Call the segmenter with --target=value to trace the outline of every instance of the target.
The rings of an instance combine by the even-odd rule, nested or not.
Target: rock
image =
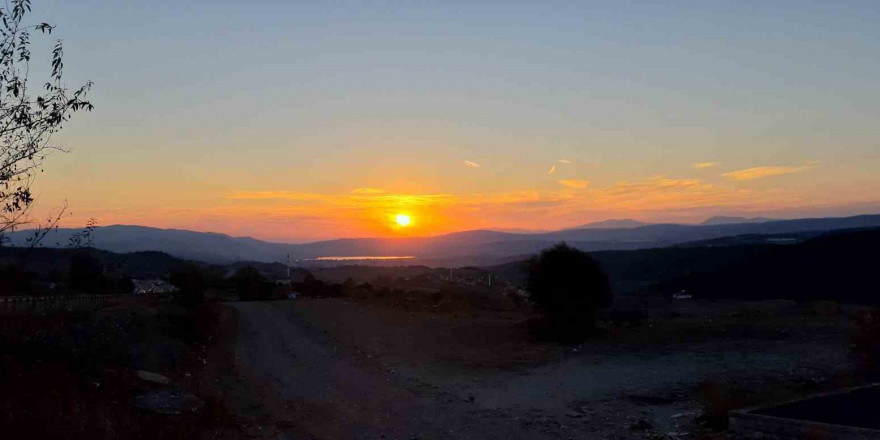
[[[583,414],[579,412],[574,411],[570,411],[565,414],[567,417],[574,418],[579,418],[583,416]]]
[[[205,403],[202,400],[192,395],[183,392],[170,390],[161,390],[151,391],[135,397],[133,400],[133,404],[136,408],[160,414],[169,415],[178,415],[182,413],[199,411]]]
[[[171,381],[168,377],[155,373],[147,371],[141,370],[137,370],[136,374],[140,379],[145,381],[161,385],[169,385]]]

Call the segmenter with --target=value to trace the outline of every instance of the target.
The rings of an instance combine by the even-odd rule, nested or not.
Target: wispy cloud
[[[725,173],[722,175],[734,180],[751,180],[806,171],[812,169],[812,165],[805,165],[801,166],[766,166],[754,167],[736,171]]]
[[[465,166],[472,168],[479,168],[481,165],[475,162],[469,160],[465,160],[464,163]]]
[[[494,227],[523,227],[534,225],[535,217],[551,227],[574,224],[589,215],[609,217],[675,211],[692,213],[707,209],[731,209],[756,212],[803,204],[803,198],[782,188],[749,189],[737,187],[729,181],[711,183],[701,179],[660,176],[597,187],[585,180],[558,180],[559,187],[551,190],[523,190],[479,193],[400,193],[392,191],[378,192],[378,188],[362,187],[342,193],[319,193],[288,191],[245,191],[223,194],[221,200],[209,207],[202,207],[198,214],[202,222],[212,221],[215,229],[246,231],[253,229],[257,223],[284,235],[321,238],[395,235],[392,216],[402,212],[411,213],[418,222],[412,233],[429,235],[467,229]],[[158,216],[155,221],[168,221]],[[166,212],[166,218],[175,216]]]
[[[700,163],[695,163],[693,164],[693,168],[698,170],[702,169],[706,169],[710,168],[715,167],[721,163],[717,162],[698,162]]]
[[[567,187],[581,189],[586,188],[590,182],[582,180],[565,179],[563,180],[558,180],[558,183],[562,185]]]
[[[553,164],[550,169],[548,173],[548,174],[552,174],[556,172],[556,166],[557,165]]]
[[[320,194],[289,191],[245,191],[243,192],[234,192],[226,194],[222,197],[225,199],[232,200],[297,200],[301,201],[316,200],[320,200],[324,197]]]
[[[558,161],[559,163],[570,164],[572,163],[572,161],[567,159],[559,159]]]
[[[363,188],[356,188],[352,190],[352,194],[362,195],[379,194],[383,194],[387,192],[385,189],[379,188],[375,188],[365,187]]]

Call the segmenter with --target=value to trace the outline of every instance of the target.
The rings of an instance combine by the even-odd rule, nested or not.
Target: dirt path
[[[351,358],[343,355],[331,344],[322,341],[318,331],[293,318],[289,312],[275,303],[231,303],[239,313],[240,333],[236,348],[236,364],[242,375],[271,407],[266,410],[280,421],[275,428],[289,434],[307,434],[316,438],[355,438],[359,439],[400,438],[521,438],[518,431],[482,418],[472,403],[454,401],[449,396],[422,390],[414,390],[404,386],[395,374],[366,359]]]
[[[731,340],[646,351],[623,350],[598,343],[556,361],[515,371],[474,372],[448,367],[446,373],[436,374],[438,355],[428,344],[456,345],[439,337],[444,330],[400,326],[385,317],[343,302],[280,302],[229,302],[238,315],[239,330],[234,346],[235,381],[222,386],[238,387],[239,407],[254,416],[250,436],[257,438],[397,439],[490,438],[504,439],[577,438],[645,438],[645,433],[629,429],[636,421],[647,420],[655,432],[683,431],[678,414],[695,414],[701,408],[694,399],[697,386],[706,379],[747,380],[758,378],[797,380],[830,371],[846,362],[845,344],[837,340]]]

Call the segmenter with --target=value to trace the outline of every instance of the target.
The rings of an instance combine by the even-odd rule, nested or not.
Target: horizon
[[[792,0],[549,1],[7,0],[0,7],[0,384],[0,425],[10,438],[126,438],[496,439],[549,440],[565,438],[678,439],[845,437],[857,431],[880,438],[880,414],[866,403],[880,396],[880,312],[875,261],[880,239],[880,1],[807,2]]]
[[[648,226],[667,225],[694,226],[719,226],[727,224],[742,224],[749,223],[749,220],[760,219],[760,223],[769,222],[826,219],[837,219],[870,216],[880,216],[880,212],[866,212],[866,213],[842,216],[805,217],[783,218],[745,217],[738,216],[720,215],[708,217],[700,221],[688,223],[682,222],[645,222],[628,218],[622,218],[608,219],[556,229],[538,230],[510,230],[487,228],[460,230],[431,235],[411,235],[386,237],[372,236],[343,236],[326,239],[299,241],[290,241],[276,240],[249,235],[233,235],[218,231],[175,228],[171,227],[166,228],[146,225],[132,224],[121,224],[95,225],[97,229],[108,227],[128,227],[156,229],[166,231],[174,231],[224,235],[236,239],[253,239],[269,243],[299,245],[341,240],[376,239],[398,238],[403,239],[414,239],[433,238],[472,232],[495,232],[512,235],[536,235],[581,229],[592,229],[595,225],[608,222],[625,221],[634,221],[642,224],[636,226],[624,227],[617,227],[613,226],[594,229],[635,229]],[[729,223],[715,224],[704,224],[713,219],[735,220]],[[61,229],[72,230],[81,229],[77,227],[62,227]],[[322,258],[354,258],[350,256],[342,257],[331,257],[320,257]],[[24,233],[30,229],[22,229],[14,232]]]
[[[132,5],[104,0],[34,2],[30,21],[54,23],[65,44],[65,81],[73,85],[92,79],[95,111],[74,118],[56,138],[71,153],[54,155],[31,187],[39,200],[32,214],[40,220],[70,202],[62,227],[80,227],[93,217],[101,224],[129,224],[213,232],[287,242],[307,242],[337,238],[430,236],[475,229],[555,230],[606,219],[631,218],[650,223],[692,223],[717,215],[782,218],[846,216],[880,211],[880,153],[875,125],[880,113],[880,65],[869,56],[880,47],[880,5],[854,0],[846,8],[801,2],[747,3],[712,7],[686,0],[666,5],[550,2],[542,5],[488,3],[402,5],[389,3],[305,4],[158,1]],[[35,40],[35,55],[46,53],[50,39]]]

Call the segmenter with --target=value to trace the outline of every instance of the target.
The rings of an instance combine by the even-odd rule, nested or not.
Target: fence
[[[0,313],[37,312],[61,308],[82,310],[107,306],[134,299],[149,299],[155,295],[135,294],[107,294],[103,295],[91,294],[78,294],[73,295],[27,296],[0,296]]]

